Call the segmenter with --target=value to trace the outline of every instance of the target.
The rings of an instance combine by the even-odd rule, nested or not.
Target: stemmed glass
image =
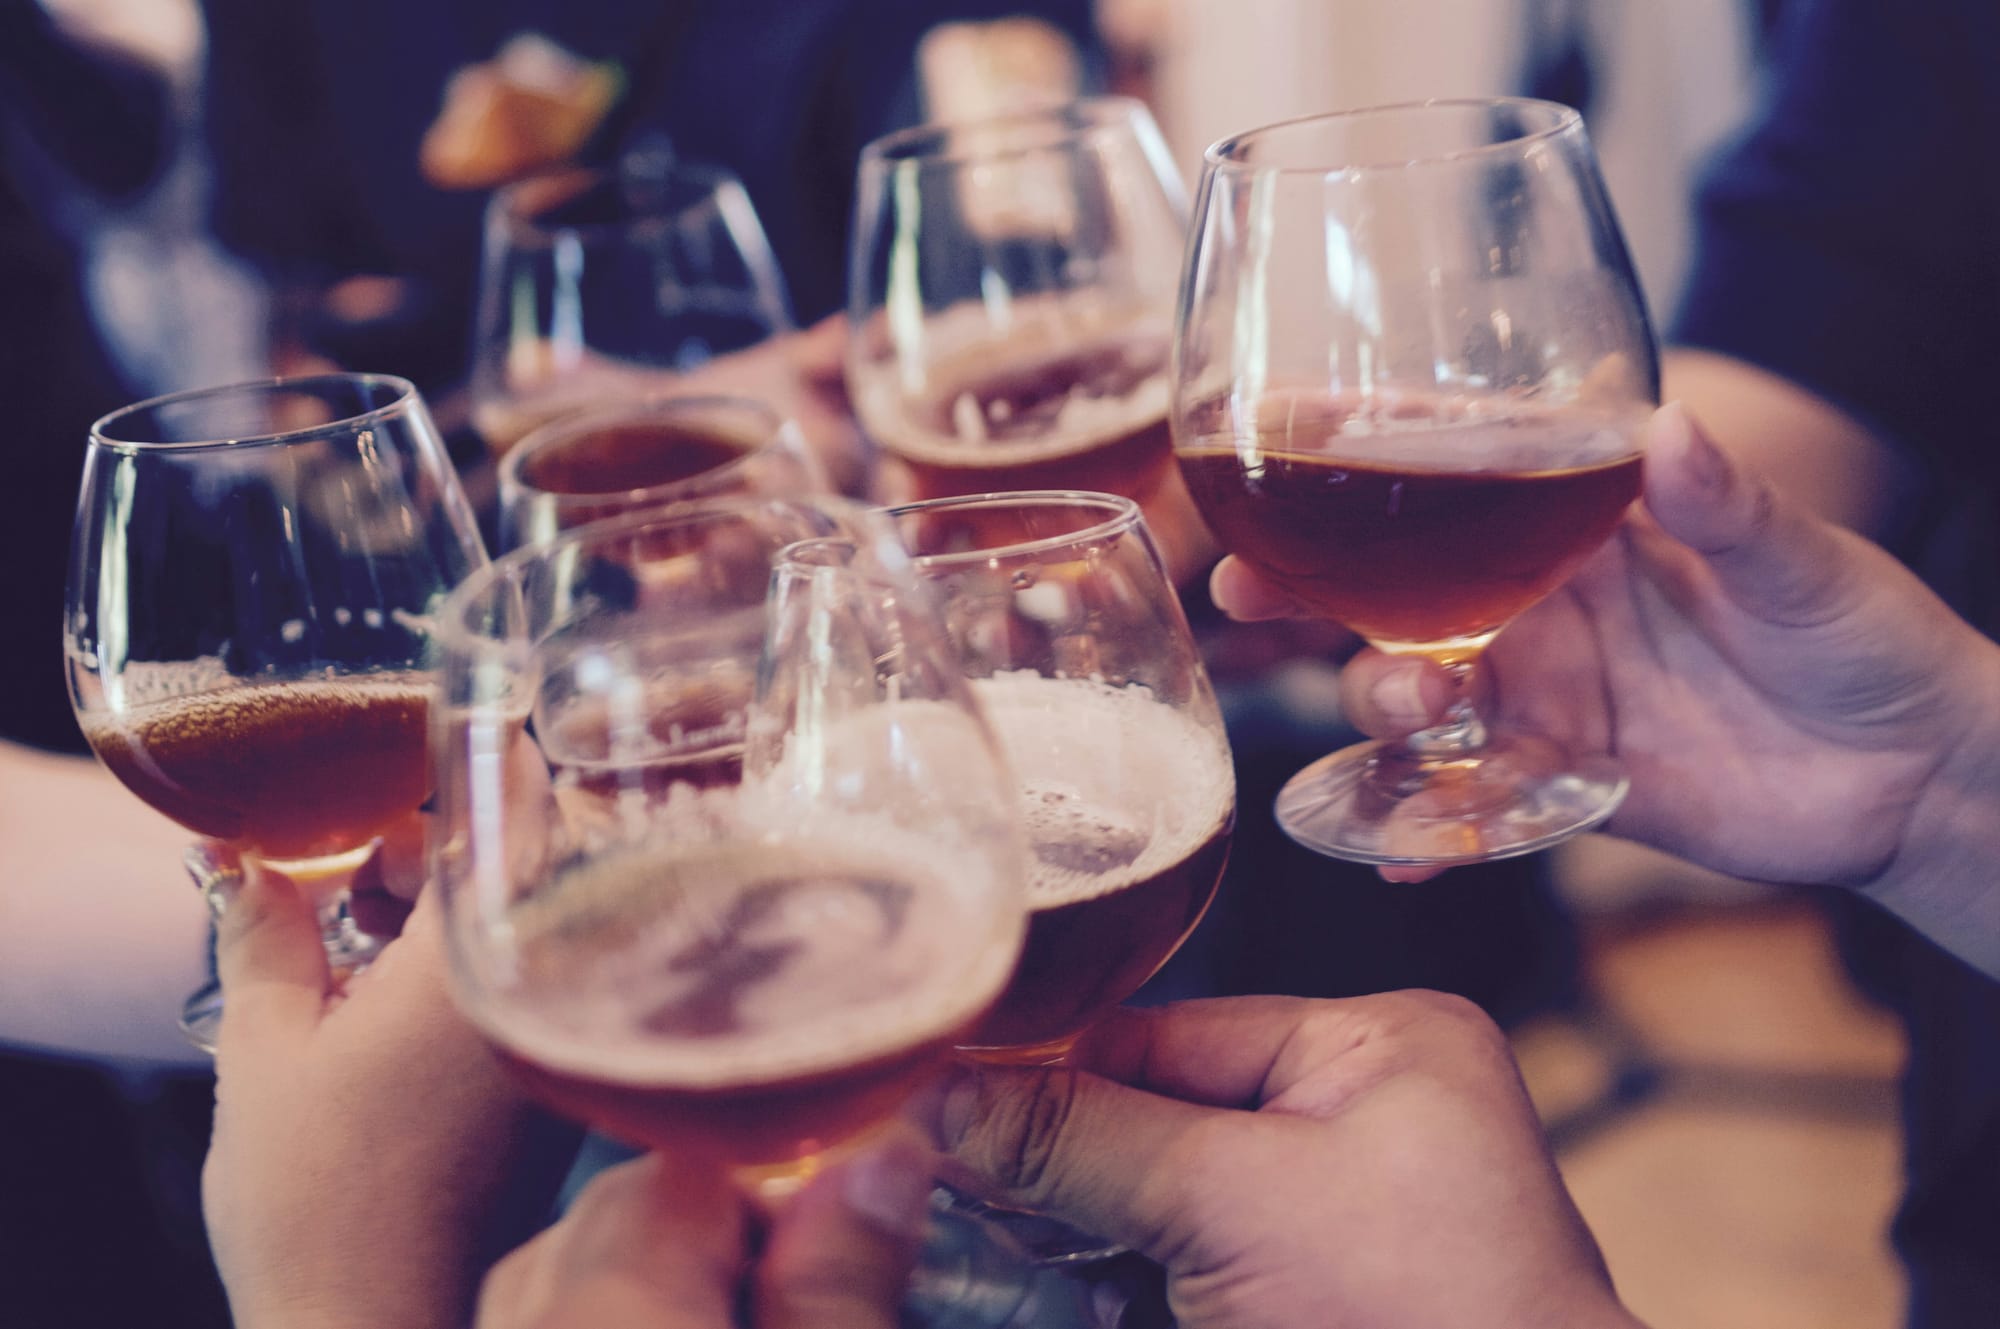
[[[924,498],[1032,488],[1108,490],[1145,501],[1174,480],[1165,414],[1174,288],[1187,217],[1183,186],[1148,111],[1130,99],[1104,98],[980,121],[918,127],[871,142],[861,155],[849,285],[848,388],[862,428],[891,458],[888,498]]]
[[[1029,845],[1028,932],[1020,963],[995,1006],[960,1045],[961,1055],[1001,1064],[1060,1065],[1078,1038],[1156,973],[1195,928],[1215,895],[1228,854],[1236,813],[1234,775],[1221,715],[1175,592],[1136,502],[1109,494],[1044,491],[939,499],[892,509],[898,532],[936,596],[957,662],[1002,742]],[[953,1195],[957,1211],[999,1223],[1045,1264],[1083,1263],[1113,1255],[1119,1248],[1048,1217],[996,1209]]]
[[[337,972],[364,966],[381,942],[355,920],[347,887],[381,831],[418,808],[428,795],[427,722],[433,665],[433,613],[446,592],[486,561],[473,520],[421,397],[407,381],[387,376],[340,374],[241,385],[152,399],[109,415],[92,426],[71,561],[64,646],[72,695],[83,732],[100,759],[136,795],[193,833],[225,842],[314,892],[329,959]],[[211,1049],[221,1006],[212,986],[192,998],[182,1020],[193,1041]]]
[[[487,212],[474,340],[471,389],[474,424],[495,454],[503,454],[532,429],[570,411],[659,391],[663,374],[689,372],[715,356],[747,348],[793,326],[779,267],[746,192],[733,175],[654,154],[628,154],[616,170],[569,169],[520,181],[496,192]]]
[[[597,520],[662,505],[734,496],[782,496],[826,491],[828,485],[820,465],[795,424],[760,402],[736,396],[655,397],[562,417],[529,434],[501,460],[500,479],[502,541],[508,548],[550,539],[559,532]]]
[[[710,502],[596,523],[507,555],[465,584],[442,612],[443,711],[438,729],[434,879],[443,893],[458,1002],[536,1091],[555,1107],[623,1140],[718,1161],[765,1203],[779,1203],[836,1154],[891,1117],[990,1007],[1012,971],[1023,933],[1023,864],[1012,790],[992,739],[883,518],[836,500]]]
[[[1235,779],[1220,713],[1185,617],[1136,503],[1114,495],[1054,491],[997,494],[923,502],[891,510],[899,534],[936,596],[957,661],[1002,743],[1029,844],[1029,927],[1022,960],[1003,996],[960,1048],[980,1060],[1026,1064],[1058,1063],[1077,1038],[1149,979],[1190,934],[1216,893],[1234,827]]]
[[[1656,350],[1636,280],[1579,115],[1556,103],[1502,99],[1400,106],[1302,119],[1226,139],[1209,149],[1187,256],[1176,344],[1173,418],[1179,463],[1196,504],[1221,544],[1298,601],[1387,651],[1431,657],[1455,675],[1462,690],[1445,723],[1396,744],[1359,744],[1306,767],[1280,793],[1277,820],[1299,842],[1329,855],[1377,864],[1442,865],[1502,858],[1543,848],[1605,820],[1627,788],[1615,763],[1576,756],[1542,735],[1489,733],[1473,707],[1472,675],[1485,645],[1515,616],[1557,588],[1612,532],[1639,491],[1642,429],[1659,396]]]

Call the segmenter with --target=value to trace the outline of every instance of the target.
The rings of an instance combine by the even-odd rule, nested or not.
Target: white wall
[[[1152,33],[1161,124],[1193,184],[1204,146],[1222,136],[1273,121],[1333,109],[1432,98],[1516,92],[1524,42],[1522,0],[1104,0],[1120,30]],[[1590,127],[1656,317],[1668,316],[1685,269],[1689,201],[1698,164],[1748,106],[1749,64],[1742,0],[1596,0],[1590,8],[1597,51],[1597,96]]]

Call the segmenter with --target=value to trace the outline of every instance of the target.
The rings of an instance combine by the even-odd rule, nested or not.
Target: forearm
[[[0,1043],[17,1043],[71,1055],[207,1064],[175,1025],[183,999],[206,978],[207,911],[179,863],[189,835],[134,798],[92,759],[56,755],[0,741],[0,943]]]
[[[1663,359],[1663,399],[1681,401],[1719,444],[1765,477],[1777,490],[1825,518],[1876,540],[1886,537],[1918,484],[1915,466],[1845,412],[1788,380],[1740,360],[1707,351],[1674,348]]]

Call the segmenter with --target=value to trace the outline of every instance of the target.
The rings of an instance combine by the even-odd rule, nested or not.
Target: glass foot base
[[[1328,755],[1299,772],[1282,788],[1274,805],[1279,826],[1295,841],[1319,853],[1346,860],[1382,866],[1443,867],[1502,859],[1539,851],[1605,822],[1623,801],[1629,782],[1616,763],[1606,758],[1575,758],[1554,741],[1528,736],[1495,737],[1472,755],[1428,759],[1399,744],[1367,742]]]

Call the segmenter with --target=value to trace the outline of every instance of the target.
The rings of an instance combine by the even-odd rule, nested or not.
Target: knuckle
[[[1062,1141],[1076,1101],[1076,1077],[1073,1072],[1057,1067],[987,1077],[982,1087],[982,1107],[978,1129],[984,1138],[976,1161],[989,1175],[989,1179],[1009,1190],[1033,1195],[1047,1187],[1062,1149]]]

